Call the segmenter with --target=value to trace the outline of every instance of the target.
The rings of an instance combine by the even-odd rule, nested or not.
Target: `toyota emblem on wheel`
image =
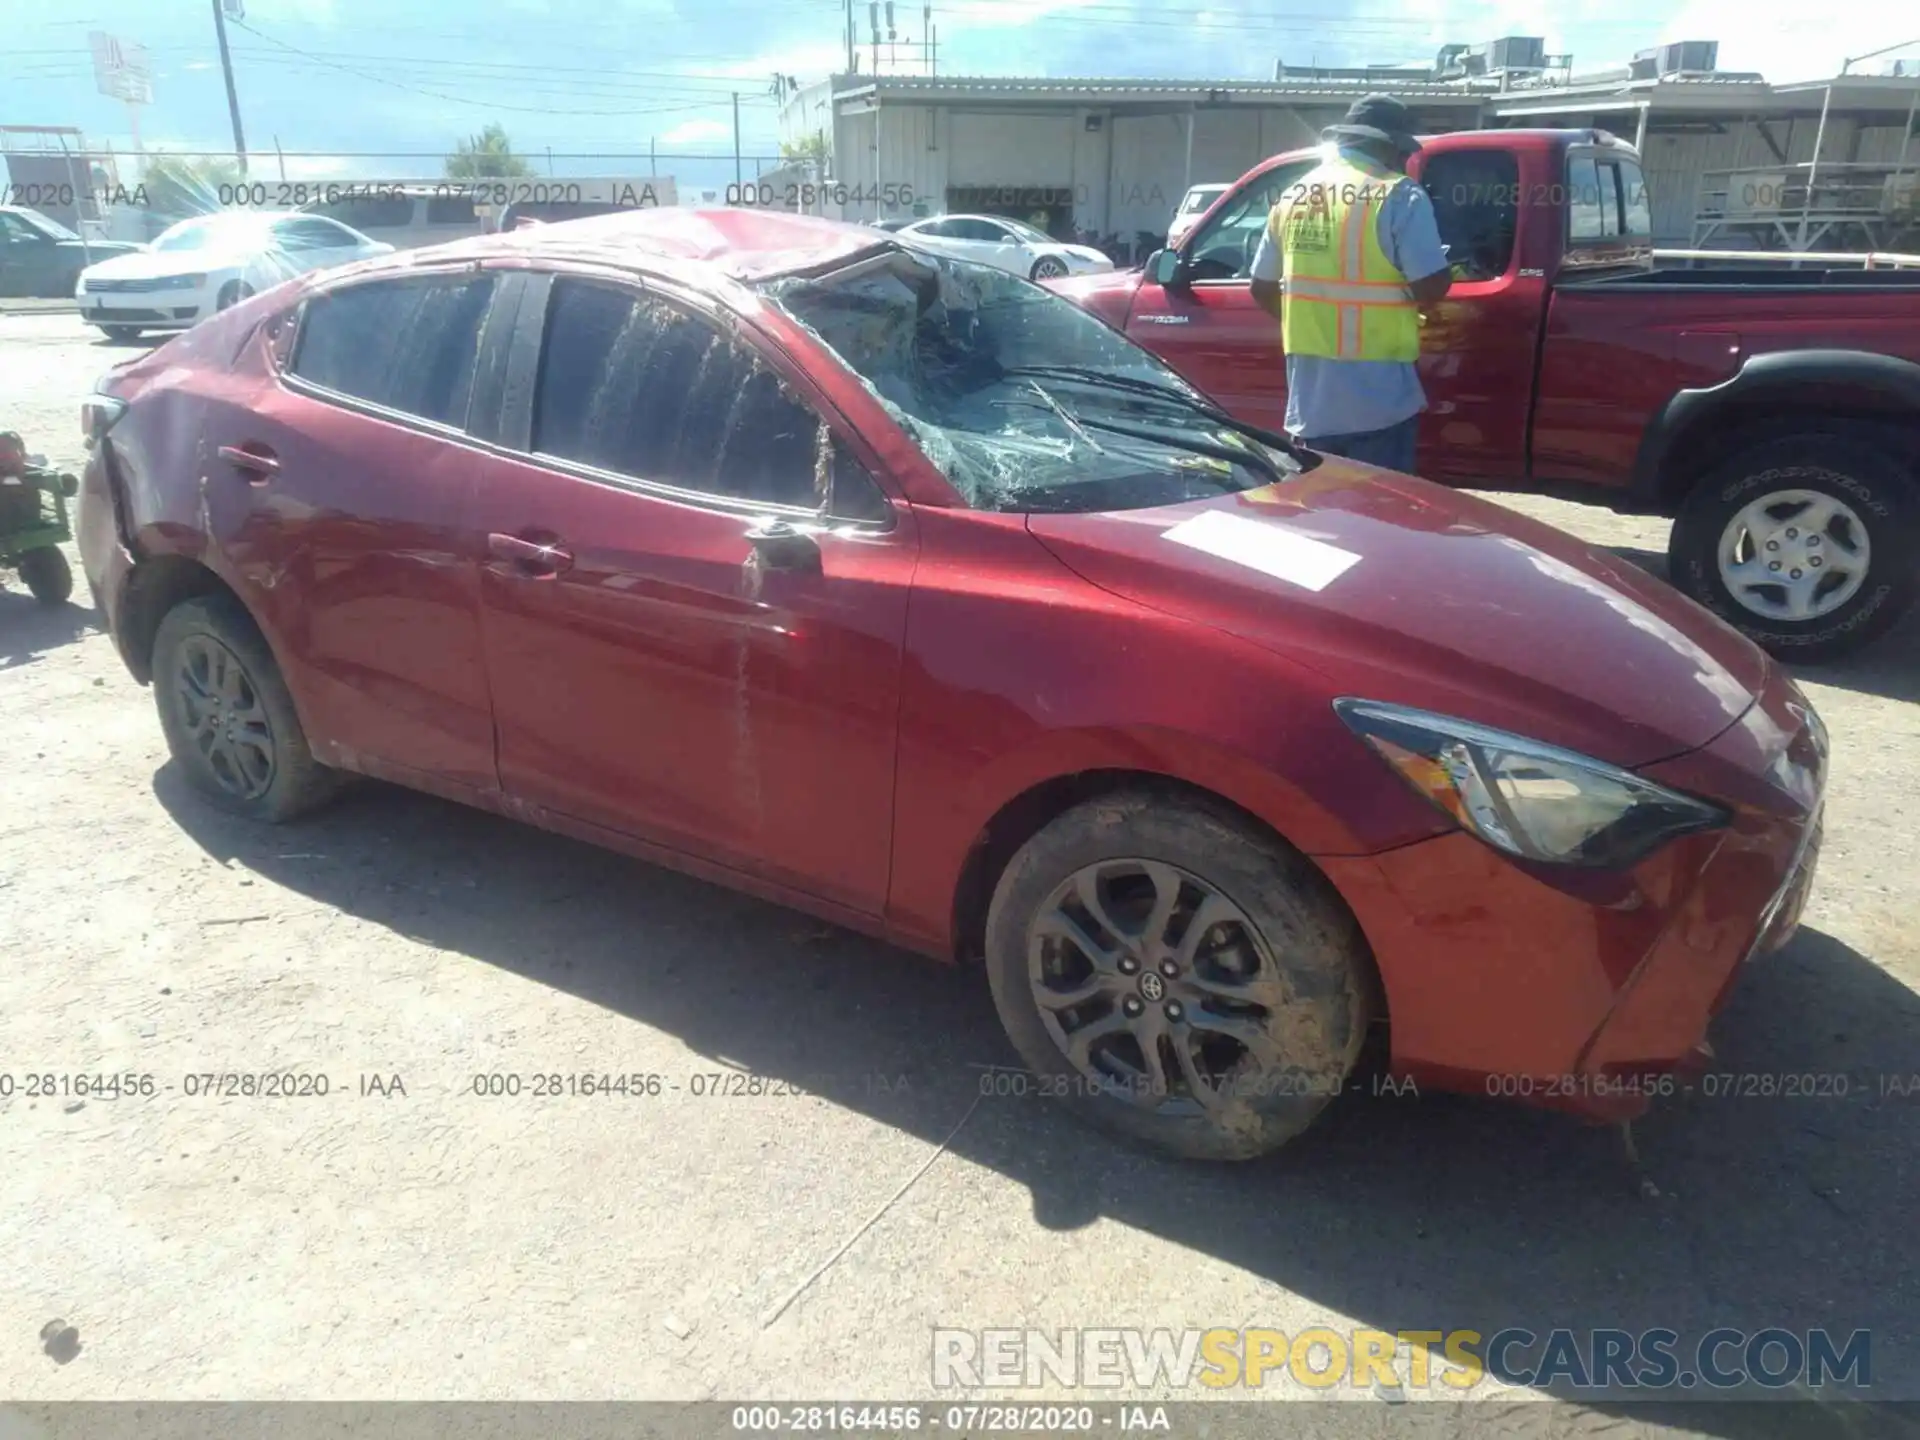
[[[1148,971],[1142,975],[1138,987],[1143,998],[1150,1002],[1159,1002],[1166,994],[1166,986],[1160,975],[1152,971]]]

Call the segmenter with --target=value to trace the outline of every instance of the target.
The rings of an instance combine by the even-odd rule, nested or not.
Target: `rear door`
[[[491,712],[480,645],[477,537],[462,524],[482,457],[463,433],[472,383],[496,286],[492,277],[466,271],[364,282],[312,297],[280,327],[256,331],[233,370],[215,381],[204,420],[200,457],[210,530],[279,651],[320,758],[417,783],[436,779],[483,790],[495,785]]]
[[[472,495],[472,526],[491,546],[481,581],[502,787],[511,797],[878,914],[884,904],[889,866],[897,702],[907,601],[916,550],[910,509],[890,503],[871,479],[857,437],[835,433],[806,379],[725,317],[633,285],[562,275],[531,281],[505,392],[497,457]]]
[[[1127,322],[1127,336],[1162,358],[1238,418],[1278,431],[1284,428],[1286,405],[1285,369],[1279,322],[1252,300],[1250,268],[1271,209],[1286,188],[1307,173],[1314,161],[1303,160],[1282,165],[1256,178],[1217,209],[1182,246],[1190,278],[1174,286],[1162,287],[1143,276]]]

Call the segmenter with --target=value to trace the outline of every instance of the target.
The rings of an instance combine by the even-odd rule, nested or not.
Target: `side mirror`
[[[1178,251],[1164,248],[1154,252],[1148,259],[1145,267],[1147,275],[1156,284],[1164,288],[1178,285],[1183,281],[1185,273],[1185,262]]]

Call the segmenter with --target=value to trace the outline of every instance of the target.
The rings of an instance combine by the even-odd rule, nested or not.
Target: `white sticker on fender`
[[[1359,561],[1360,555],[1291,531],[1279,525],[1219,511],[1209,511],[1161,532],[1163,538],[1262,572],[1311,591],[1320,591]]]

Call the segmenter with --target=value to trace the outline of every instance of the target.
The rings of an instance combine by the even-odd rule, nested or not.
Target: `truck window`
[[[1517,159],[1511,152],[1488,150],[1434,154],[1422,165],[1421,182],[1433,204],[1437,227],[1456,280],[1490,280],[1506,275],[1513,258],[1520,186]]]
[[[1631,237],[1652,240],[1652,218],[1644,174],[1639,164],[1623,160],[1618,165],[1619,183],[1624,211],[1623,233]]]
[[[1619,234],[1617,194],[1610,197],[1603,191],[1599,165],[1591,154],[1569,157],[1567,178],[1568,202],[1568,238],[1571,243],[1609,239]]]
[[[1270,212],[1284,190],[1304,176],[1313,167],[1310,161],[1275,168],[1261,176],[1224,204],[1184,245],[1194,281],[1246,280],[1248,275]]]

